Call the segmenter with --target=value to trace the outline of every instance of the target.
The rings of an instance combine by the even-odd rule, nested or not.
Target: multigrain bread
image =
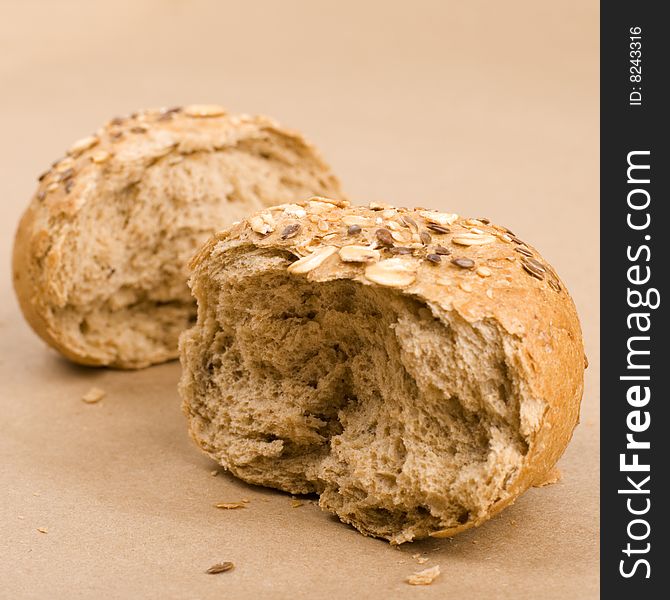
[[[487,221],[422,209],[406,210],[378,204],[351,208],[347,202],[314,197],[306,202],[278,206],[258,213],[211,238],[193,260],[190,284],[198,303],[197,324],[181,336],[180,352],[183,369],[180,389],[193,438],[207,454],[244,481],[297,493],[319,493],[320,505],[365,534],[382,537],[396,544],[427,536],[447,537],[486,521],[549,472],[566,447],[577,422],[583,386],[584,355],[578,315],[564,284],[539,253],[508,230]]]
[[[340,184],[314,148],[300,134],[285,129],[266,117],[227,114],[222,107],[210,105],[194,105],[181,108],[142,111],[125,118],[114,118],[95,134],[72,145],[66,156],[40,177],[39,186],[20,224],[14,247],[14,284],[23,313],[33,328],[45,341],[72,360],[83,364],[135,369],[177,357],[177,336],[195,317],[195,306],[187,286],[185,265],[192,254],[211,234],[256,209],[314,194],[330,194],[341,198]]]

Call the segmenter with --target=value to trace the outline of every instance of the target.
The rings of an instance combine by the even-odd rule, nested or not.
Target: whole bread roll
[[[378,204],[354,208],[346,202],[317,197],[259,212],[210,239],[193,260],[190,284],[198,303],[197,325],[182,334],[180,347],[183,375],[179,385],[193,438],[207,454],[244,481],[296,493],[319,493],[320,505],[365,534],[385,538],[396,544],[427,536],[450,536],[486,521],[535,483],[543,481],[568,444],[577,421],[583,386],[584,354],[578,316],[564,284],[539,253],[508,230],[487,221],[424,209],[406,210]]]
[[[285,129],[266,117],[227,114],[221,106],[194,105],[181,108],[148,110],[110,121],[94,135],[80,140],[41,177],[38,189],[18,228],[14,249],[14,285],[22,310],[30,325],[44,340],[74,362],[90,365],[107,365],[120,368],[139,368],[177,357],[178,334],[195,318],[195,305],[187,286],[186,262],[211,234],[256,209],[312,194],[330,194],[341,198],[340,184],[314,148],[300,134]]]

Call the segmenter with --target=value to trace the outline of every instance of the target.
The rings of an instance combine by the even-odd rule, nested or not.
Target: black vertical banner
[[[665,380],[670,371],[670,340],[665,314],[670,298],[666,285],[670,272],[670,232],[663,217],[670,199],[670,160],[668,150],[670,143],[670,30],[662,14],[665,3],[649,1],[601,2],[601,349],[602,353],[601,440],[601,581],[603,598],[667,598],[670,594],[670,541],[667,518],[670,513],[670,399]]]

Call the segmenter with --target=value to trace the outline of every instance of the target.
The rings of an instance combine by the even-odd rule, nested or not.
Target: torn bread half
[[[228,114],[221,106],[194,105],[179,108],[148,110],[107,122],[96,134],[78,141],[39,180],[39,186],[21,221],[14,245],[13,272],[15,289],[24,314],[31,326],[46,342],[77,363],[136,369],[177,357],[178,334],[195,318],[195,305],[187,286],[186,264],[196,249],[213,233],[259,208],[314,194],[330,194],[342,198],[339,182],[316,150],[298,133],[285,129],[267,117]]]
[[[584,354],[580,326],[573,301],[552,267],[531,247],[509,231],[484,219],[468,219],[439,211],[399,209],[379,203],[357,208],[345,202],[318,197],[261,211],[210,239],[192,261],[191,287],[199,305],[196,325],[181,336],[180,347],[183,370],[180,389],[193,438],[207,454],[244,481],[296,493],[319,493],[320,505],[365,534],[385,538],[396,544],[428,536],[450,536],[486,521],[535,483],[544,480],[568,444],[577,421],[583,388]]]

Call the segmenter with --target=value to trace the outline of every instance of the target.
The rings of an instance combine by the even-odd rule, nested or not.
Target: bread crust
[[[113,118],[93,135],[78,141],[46,172],[39,177],[39,185],[18,226],[13,249],[13,279],[15,291],[22,311],[29,324],[44,341],[72,361],[86,365],[106,365],[117,368],[139,368],[176,357],[176,347],[157,356],[130,359],[97,357],[85,345],[63,331],[52,309],[67,302],[65,286],[59,279],[59,246],[65,237],[78,234],[68,230],[68,226],[86,204],[95,201],[98,181],[118,183],[120,188],[133,185],[140,180],[147,168],[160,159],[224,150],[244,141],[258,139],[268,135],[280,136],[310,159],[322,175],[323,188],[332,190],[334,195],[342,196],[339,182],[314,146],[308,142],[297,132],[284,128],[267,116],[229,115],[222,107],[214,105],[193,105],[184,107],[145,110],[123,118]]]
[[[572,298],[553,268],[534,249],[505,228],[491,223],[486,219],[469,219],[429,210],[396,208],[374,202],[367,207],[351,207],[348,202],[316,197],[307,201],[274,207],[254,215],[211,238],[191,260],[192,278],[207,277],[207,265],[231,249],[247,246],[282,251],[299,259],[288,267],[290,273],[316,283],[347,278],[363,285],[391,287],[426,304],[435,316],[446,322],[446,315],[454,312],[470,323],[491,319],[501,326],[514,348],[512,359],[525,384],[525,395],[538,400],[541,411],[521,415],[521,430],[529,446],[521,470],[485,514],[457,526],[431,533],[435,537],[449,537],[486,521],[543,478],[564,452],[579,418],[585,360],[580,323]],[[360,262],[343,261],[358,258]]]

